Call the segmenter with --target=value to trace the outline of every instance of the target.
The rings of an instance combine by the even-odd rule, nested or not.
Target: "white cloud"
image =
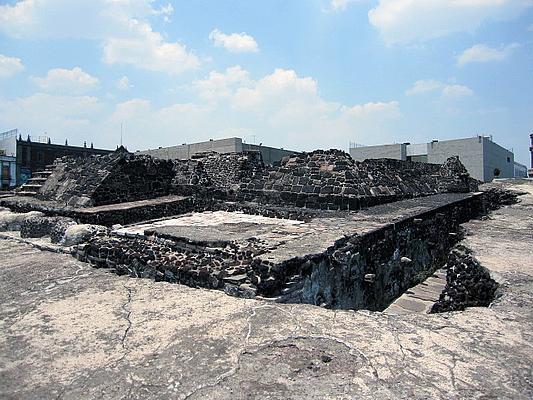
[[[241,33],[236,33],[226,34],[217,29],[215,29],[210,33],[209,37],[214,43],[218,47],[223,47],[229,51],[235,53],[258,52],[258,45],[253,37],[243,32]]]
[[[84,93],[98,87],[99,81],[96,77],[92,76],[78,67],[71,69],[72,70],[59,68],[49,70],[45,77],[31,77],[32,81],[43,90],[48,91],[65,93],[69,94],[74,93]]]
[[[471,96],[474,95],[474,91],[467,87],[468,86],[453,84],[455,85],[450,85],[445,87],[442,92],[442,96],[446,98],[453,99],[458,99]]]
[[[120,90],[126,90],[134,86],[132,85],[131,85],[128,77],[126,76],[122,76],[116,83],[116,87]]]
[[[406,95],[409,96],[421,95],[430,93],[439,92],[442,97],[448,99],[458,99],[474,95],[474,91],[467,86],[456,84],[449,84],[433,79],[428,79],[426,80],[419,80],[414,83],[413,86],[406,91]]]
[[[320,93],[318,82],[311,77],[300,76],[293,70],[276,69],[272,73],[256,78],[251,77],[249,72],[238,66],[234,66],[222,71],[213,71],[204,78],[193,83],[190,88],[193,99],[189,102],[175,102],[162,107],[157,106],[148,99],[134,98],[115,104],[112,96],[103,100],[90,96],[61,96],[48,93],[38,93],[28,97],[9,99],[0,98],[0,126],[17,126],[25,133],[37,135],[45,131],[56,141],[62,141],[67,136],[70,143],[81,143],[94,140],[97,146],[114,148],[120,139],[120,124],[124,126],[124,143],[133,150],[236,135],[250,141],[255,134],[257,142],[298,150],[311,150],[317,148],[337,148],[346,149],[349,141],[368,142],[387,141],[387,135],[396,130],[398,119],[402,117],[399,103],[393,100],[366,102],[359,104],[343,104],[325,99]],[[149,132],[158,132],[157,137],[150,136]]]
[[[426,80],[419,80],[414,83],[413,87],[407,90],[405,94],[409,96],[422,94],[435,91],[444,88],[445,84],[439,81],[431,79]]]
[[[348,115],[355,116],[366,116],[375,114],[380,115],[385,115],[389,118],[396,117],[400,117],[401,115],[399,108],[399,101],[391,101],[389,102],[372,102],[360,105],[349,107],[344,107],[342,111]]]
[[[0,54],[0,78],[5,78],[10,77],[24,70],[24,66],[19,58],[11,57]]]
[[[162,36],[159,32],[154,32],[149,24],[136,21],[130,21],[130,29],[135,33],[132,37],[111,38],[104,40],[104,50],[103,61],[109,64],[129,64],[145,70],[166,72],[172,75],[179,74],[185,71],[198,67],[200,63],[198,58],[193,54],[188,52],[186,48],[179,43],[169,43],[164,41]]]
[[[517,43],[513,43],[506,46],[500,46],[500,48],[492,48],[485,44],[477,44],[463,51],[459,56],[457,61],[458,65],[462,66],[469,63],[481,63],[495,61],[502,61],[511,55],[520,45]]]
[[[41,135],[45,132],[51,137],[61,141],[68,137],[70,144],[81,143],[85,140],[91,140],[100,133],[94,127],[94,121],[98,120],[102,108],[97,98],[90,96],[61,96],[45,93],[37,93],[30,96],[11,99],[0,98],[0,126],[16,126],[21,132],[35,136]]]
[[[251,135],[255,135],[258,141],[288,148],[309,150],[321,147],[331,147],[346,148],[349,140],[356,138],[360,140],[384,140],[387,129],[394,129],[393,122],[402,116],[397,101],[371,102],[357,105],[346,105],[326,100],[320,95],[317,81],[310,77],[302,77],[292,70],[276,69],[272,73],[257,79],[252,79],[249,73],[238,65],[221,72],[213,71],[204,79],[195,82],[191,87],[201,102],[188,104],[177,104],[161,109],[154,109],[149,102],[137,99],[133,103],[123,104],[114,119],[129,115],[133,120],[128,124],[140,134],[145,129],[155,129],[161,132],[173,132],[165,136],[173,138],[178,131],[184,141],[199,140],[220,137],[232,132],[251,140]]]
[[[331,8],[335,11],[343,11],[347,9],[350,3],[353,3],[360,0],[331,0]]]
[[[369,22],[378,29],[385,42],[389,44],[404,43],[423,41],[442,36],[455,32],[473,31],[486,21],[499,20],[508,20],[516,17],[527,8],[533,5],[532,0],[379,0],[379,4],[369,11]]]
[[[225,73],[221,73],[216,71],[211,71],[206,79],[196,81],[193,85],[200,98],[201,98],[210,102],[230,97],[235,91],[237,86],[242,86],[249,82],[249,72],[238,66],[234,66],[226,69]]]
[[[13,5],[0,5],[0,31],[7,35],[19,38],[38,39],[70,38],[98,40],[102,43],[104,51],[103,60],[110,64],[129,64],[141,69],[177,74],[197,67],[200,63],[198,58],[181,43],[166,41],[160,33],[153,30],[148,20],[151,16],[162,16],[165,20],[169,19],[173,9],[170,4],[157,9],[153,8],[153,0],[94,0],[87,2],[80,2],[69,0],[21,0]]]

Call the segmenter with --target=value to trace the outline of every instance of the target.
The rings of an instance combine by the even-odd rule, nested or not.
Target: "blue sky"
[[[529,133],[533,130],[533,0],[227,0],[164,1],[138,0],[0,0],[0,131],[17,128],[25,134],[50,136],[54,142],[78,144],[92,141],[97,147],[115,147],[120,139],[120,124],[124,126],[124,141],[131,150],[150,148],[238,135],[248,141],[298,150],[321,148],[348,148],[349,141],[364,144],[425,141],[486,134],[505,147],[514,149],[517,162],[528,163]]]

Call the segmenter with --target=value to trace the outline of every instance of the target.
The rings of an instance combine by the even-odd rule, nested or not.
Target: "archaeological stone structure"
[[[223,291],[230,295],[278,302],[307,303],[329,308],[383,310],[410,288],[433,276],[438,269],[448,267],[441,294],[430,311],[437,312],[489,304],[496,292],[497,284],[466,250],[455,247],[462,239],[461,224],[505,203],[516,201],[516,195],[503,191],[479,191],[478,182],[470,177],[458,158],[451,158],[441,165],[385,159],[356,162],[346,153],[338,150],[320,150],[288,156],[272,166],[265,165],[259,152],[223,154],[201,153],[188,160],[165,160],[133,154],[121,147],[114,153],[83,158],[64,157],[56,160],[35,196],[13,196],[0,199],[0,231],[11,232],[14,239],[32,239],[40,248],[70,253],[78,259],[120,274]]]

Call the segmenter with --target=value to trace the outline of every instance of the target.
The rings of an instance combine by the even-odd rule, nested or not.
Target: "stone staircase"
[[[44,183],[53,172],[54,166],[52,165],[47,165],[43,171],[39,171],[34,173],[32,177],[24,184],[16,190],[16,195],[21,196],[27,196],[32,197],[38,194],[40,190]]]
[[[383,311],[384,314],[393,315],[399,315],[417,313],[429,313],[433,305],[439,300],[440,296],[446,285],[446,269],[439,269],[431,276],[423,282],[411,288],[393,302],[388,308]]]

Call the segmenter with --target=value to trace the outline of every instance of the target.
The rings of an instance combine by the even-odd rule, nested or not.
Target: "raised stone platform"
[[[58,215],[73,218],[82,223],[99,224],[109,226],[116,224],[129,224],[140,221],[144,221],[173,215],[182,214],[194,210],[195,207],[193,199],[189,197],[171,195],[150,199],[99,206],[82,208],[61,205],[54,201],[38,199],[29,197],[11,196],[0,199],[0,206],[7,207],[14,211],[20,212],[39,211],[47,215],[55,216]]]
[[[470,221],[464,225],[468,233],[464,241],[501,284],[499,296],[491,306],[441,314],[387,315],[381,312],[330,310],[305,304],[276,304],[227,296],[222,292],[114,275],[76,260],[68,255],[45,252],[11,241],[0,241],[0,398],[13,399],[221,399],[410,399],[531,399],[533,395],[532,379],[533,351],[533,239],[533,186],[530,181],[518,184],[509,182],[509,187],[528,192],[519,203],[493,212],[488,219]]]
[[[136,224],[115,230],[111,237],[100,237],[78,246],[77,257],[101,267],[111,268],[119,273],[214,289],[222,289],[229,294],[245,297],[261,296],[280,302],[304,302],[332,308],[366,308],[374,310],[382,309],[408,288],[423,280],[442,265],[449,249],[458,241],[458,225],[483,212],[483,193],[450,193],[402,201],[357,212],[324,212],[308,221],[288,220],[234,212],[200,212],[148,223]]]

